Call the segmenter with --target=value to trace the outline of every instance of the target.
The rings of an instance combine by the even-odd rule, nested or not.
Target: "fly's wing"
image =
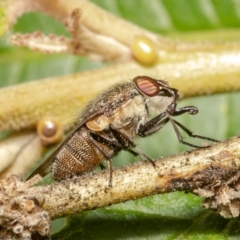
[[[68,142],[78,129],[82,127],[86,122],[97,115],[102,114],[103,114],[103,111],[92,114],[78,123],[74,128],[68,135],[63,142],[59,145],[57,147],[43,163],[25,180],[27,180],[31,178],[35,175],[38,174],[42,176],[42,177],[48,174],[51,170],[51,166],[54,158],[65,144]]]
[[[64,145],[65,143],[69,141],[76,131],[83,126],[86,122],[100,114],[104,114],[109,106],[109,105],[114,104],[116,105],[114,107],[118,108],[124,105],[129,99],[133,98],[133,95],[130,90],[131,90],[128,83],[126,84],[118,85],[118,87],[114,88],[112,88],[108,91],[101,95],[97,98],[94,101],[90,102],[88,107],[86,107],[86,111],[82,113],[82,115],[83,119],[79,122],[69,134],[67,137],[53,152],[45,161],[45,162],[36,169],[27,179],[27,180],[37,174],[44,176],[50,172],[52,163],[54,158],[58,153]],[[100,100],[105,100],[103,101],[106,103],[103,107]],[[124,97],[124,101],[120,101],[118,100]],[[115,98],[111,97],[115,95]],[[130,93],[127,92],[130,91]],[[128,93],[127,95],[125,94]],[[120,96],[123,95],[122,97]]]

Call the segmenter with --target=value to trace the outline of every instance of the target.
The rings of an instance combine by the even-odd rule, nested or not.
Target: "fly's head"
[[[147,105],[147,108],[152,112],[156,112],[160,113],[169,110],[174,110],[176,107],[179,96],[177,89],[171,88],[167,82],[163,80],[157,80],[147,76],[138,76],[133,79],[133,82],[135,87],[138,91],[144,98]]]

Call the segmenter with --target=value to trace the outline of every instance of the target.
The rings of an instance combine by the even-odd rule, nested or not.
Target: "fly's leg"
[[[99,165],[102,171],[103,170],[107,168],[102,164],[104,163],[100,163]]]
[[[121,145],[123,148],[127,150],[132,147],[132,148],[136,147],[136,145],[133,140],[128,137],[124,132],[119,129],[115,128],[111,123],[110,126],[110,130],[113,135],[116,139]]]
[[[112,175],[113,169],[112,164],[112,160],[110,160],[112,159],[108,160],[109,174],[109,188],[113,187],[112,186]]]
[[[112,159],[114,156],[114,154],[110,155],[105,151],[102,149],[98,142],[100,142],[108,146],[116,151],[117,151],[121,150],[121,146],[116,142],[118,141],[108,139],[98,134],[96,134],[92,132],[90,132],[90,137],[94,145],[105,158],[108,162],[109,170],[109,185],[108,183],[109,188],[112,187],[112,174],[113,170],[112,165]],[[101,162],[100,166],[102,170],[103,169],[105,168],[103,164]]]
[[[181,143],[192,147],[199,148],[204,148],[204,146],[201,146],[195,145],[191,143],[184,141],[182,136],[178,128],[177,129],[177,125],[179,126],[180,124],[176,121],[170,117],[169,118],[169,119],[171,123],[178,138],[179,142],[181,142]],[[182,130],[186,132],[190,137],[193,137],[194,136],[192,132],[186,128],[184,126],[184,130],[182,127]],[[202,137],[203,139],[205,138],[203,137]],[[182,124],[181,126],[183,126]],[[188,131],[185,131],[186,130]]]
[[[177,127],[178,126],[185,132],[186,132],[189,137],[202,139],[207,140],[214,142],[218,142],[220,141],[211,138],[199,135],[193,134],[193,132],[192,132],[180,123],[175,120],[171,118],[170,119],[170,120],[178,137],[179,141],[184,144],[187,145],[194,147],[200,148],[204,148],[204,146],[198,146],[184,141],[182,136],[179,131]]]
[[[179,141],[183,144],[193,147],[200,148],[204,148],[204,146],[200,146],[189,143],[183,140],[183,138],[180,132],[177,127],[177,126],[181,128],[184,132],[186,132],[189,137],[202,139],[207,140],[214,142],[218,142],[220,141],[211,138],[199,135],[193,134],[193,132],[192,132],[180,123],[175,120],[169,116],[168,117],[175,131]],[[167,110],[168,114],[169,114],[172,116],[177,116],[181,115],[185,113],[189,113],[190,115],[194,115],[198,113],[198,109],[197,108],[193,106],[189,106],[177,109],[176,110],[175,106],[170,105],[168,109]]]
[[[153,166],[154,167],[156,166],[155,162],[139,149],[136,145],[133,140],[128,137],[124,132],[119,129],[113,127],[113,125],[110,125],[110,129],[112,133],[114,136],[122,146],[124,150],[125,150],[131,153],[135,156],[141,159],[142,161],[141,155],[143,155],[145,159],[147,159]],[[131,149],[129,148],[137,148],[137,149],[139,152],[134,151]]]
[[[195,115],[199,112],[197,107],[192,106],[188,106],[180,108],[177,109],[175,104],[170,104],[172,105],[169,105],[167,109],[167,113],[171,115],[172,116],[177,116],[181,115],[185,113],[187,113],[191,115]]]
[[[113,134],[114,138],[113,139],[107,138],[93,132],[90,132],[90,137],[94,145],[105,158],[108,162],[109,170],[109,187],[112,187],[112,174],[113,170],[112,165],[112,159],[115,155],[115,153],[114,153],[111,155],[110,155],[105,151],[102,148],[99,144],[99,142],[106,145],[114,150],[114,152],[124,149],[124,148],[120,142],[119,142],[117,138],[116,140],[114,135]],[[137,156],[140,154],[129,148],[126,150],[135,156]],[[100,166],[103,170],[104,166],[101,162]]]
[[[129,152],[135,156],[137,156],[140,154],[135,151],[129,148],[131,147],[135,147],[135,143],[133,141],[129,139],[129,141],[131,141],[131,146],[128,145],[128,148],[127,146],[123,146],[121,142],[119,142],[117,138],[113,135],[115,139],[109,139],[98,134],[91,132],[90,135],[93,141],[93,142],[98,150],[102,153],[107,160],[111,159],[114,156],[108,156],[107,153],[103,152],[102,148],[95,142],[100,142],[108,146],[113,149],[115,150],[113,151],[119,151],[123,149]]]
[[[140,137],[145,137],[149,136],[153,134],[163,127],[169,120],[169,118],[164,118],[168,114],[165,112],[163,112],[152,119],[143,125],[142,125],[138,128],[137,133]]]
[[[171,116],[177,116],[181,115],[185,113],[189,113],[190,115],[194,115],[198,113],[198,109],[197,108],[193,106],[189,106],[177,109],[174,107],[177,107],[173,104],[174,105],[170,105],[166,112],[164,112],[158,115],[145,124],[139,127],[139,129],[137,133],[140,137],[144,137],[149,136],[153,134],[163,127],[166,123],[170,121],[178,138],[178,139],[181,143],[192,147],[199,148],[205,148],[202,146],[198,146],[187,142],[183,140],[183,138],[178,128],[179,127],[189,135],[190,137],[197,138],[218,142],[217,140],[199,135],[194,134],[189,130],[181,124],[172,118]]]

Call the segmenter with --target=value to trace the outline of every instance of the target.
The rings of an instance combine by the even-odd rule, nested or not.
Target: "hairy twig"
[[[136,53],[133,46],[138,45],[141,36],[149,42],[153,50],[153,60],[149,62],[152,65],[158,62],[180,61],[187,58],[192,59],[195,57],[200,56],[202,52],[214,52],[219,50],[228,51],[239,49],[239,42],[232,43],[226,42],[215,44],[208,42],[187,43],[168,39],[144,29],[117,17],[105,11],[89,1],[83,0],[74,0],[69,2],[58,0],[51,3],[45,0],[20,0],[16,2],[9,1],[9,6],[4,8],[4,10],[8,23],[13,24],[19,16],[28,11],[38,11],[49,15],[57,19],[64,24],[72,36],[72,39],[58,37],[51,34],[49,38],[40,34],[14,35],[11,41],[15,44],[26,46],[47,52],[60,52],[65,51],[77,54],[82,54],[100,60],[126,61],[134,59],[144,64],[146,60],[142,60],[141,54]],[[53,47],[52,50],[48,47],[40,47],[45,44]],[[154,57],[156,54],[157,58]]]
[[[240,58],[240,52],[236,50],[235,52],[216,53],[214,60],[211,53],[194,60],[171,63],[166,63],[158,64],[150,68],[144,67],[136,63],[132,62],[111,66],[101,69],[68,76],[53,78],[41,81],[32,82],[6,88],[0,89],[0,104],[1,108],[0,115],[0,131],[12,129],[15,130],[36,126],[38,121],[43,117],[48,116],[52,116],[64,126],[69,125],[86,102],[109,86],[122,81],[127,81],[139,75],[157,76],[160,79],[170,75],[170,85],[178,89],[182,98],[190,97],[199,95],[210,94],[233,91],[238,91],[240,88],[240,61],[236,60]]]
[[[204,197],[204,207],[208,207],[218,211],[223,217],[235,217],[239,216],[240,210],[239,176],[240,164],[239,153],[240,155],[240,139],[236,137],[229,140],[204,149],[199,149],[189,152],[164,158],[160,158],[155,161],[156,167],[154,168],[152,164],[146,161],[141,161],[132,165],[114,170],[113,175],[113,186],[109,188],[108,183],[109,172],[105,171],[101,173],[90,174],[72,179],[54,183],[48,186],[32,186],[38,178],[36,176],[28,181],[25,186],[18,178],[8,175],[1,180],[1,194],[4,194],[4,201],[1,201],[1,223],[4,218],[4,227],[9,229],[13,228],[17,224],[25,224],[20,219],[19,222],[12,222],[11,216],[8,211],[20,211],[28,212],[33,218],[36,213],[36,209],[40,206],[39,211],[45,210],[52,219],[61,217],[89,210],[114,204],[155,194],[177,191],[191,192]],[[18,208],[18,199],[33,200],[37,207],[32,207],[29,211],[26,207]],[[29,226],[23,226],[21,229],[29,228]],[[33,228],[35,233],[37,228]]]

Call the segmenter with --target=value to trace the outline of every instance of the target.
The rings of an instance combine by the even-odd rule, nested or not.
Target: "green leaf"
[[[84,213],[68,218],[65,228],[52,238],[54,239],[179,239],[240,239],[238,219],[227,220],[215,213],[201,208],[201,199],[191,194],[186,194],[179,192],[154,196]],[[240,18],[240,5],[238,1],[232,0],[181,0],[177,1],[171,0],[134,1],[124,0],[95,0],[94,2],[116,15],[122,17],[154,32],[177,36],[181,38],[191,39],[194,35],[200,40],[207,38],[205,32],[214,37],[223,29],[222,35],[227,35],[228,31],[232,30],[235,37],[239,34]],[[87,60],[81,57],[71,56],[67,54],[55,55],[46,55],[19,48],[11,47],[6,44],[6,36],[0,41],[0,86],[6,86],[26,81],[30,81],[47,77],[62,75],[102,67],[104,64]],[[196,133],[218,139],[223,140],[231,136],[239,134],[239,121],[240,117],[239,104],[240,93],[229,93],[229,94],[184,100],[179,104],[180,106],[191,105],[197,106],[200,110],[199,114],[193,117],[189,116],[184,116],[177,118],[181,123]],[[138,141],[139,147],[151,157],[164,156],[182,151],[190,148],[180,145],[172,128],[169,125],[154,136]],[[29,32],[37,30],[47,33],[68,34],[62,25],[48,17],[38,13],[30,13],[22,17],[14,27],[13,31]],[[137,160],[123,152],[113,161],[116,167]],[[186,137],[186,141],[193,141]],[[198,31],[196,35],[191,32]]]

